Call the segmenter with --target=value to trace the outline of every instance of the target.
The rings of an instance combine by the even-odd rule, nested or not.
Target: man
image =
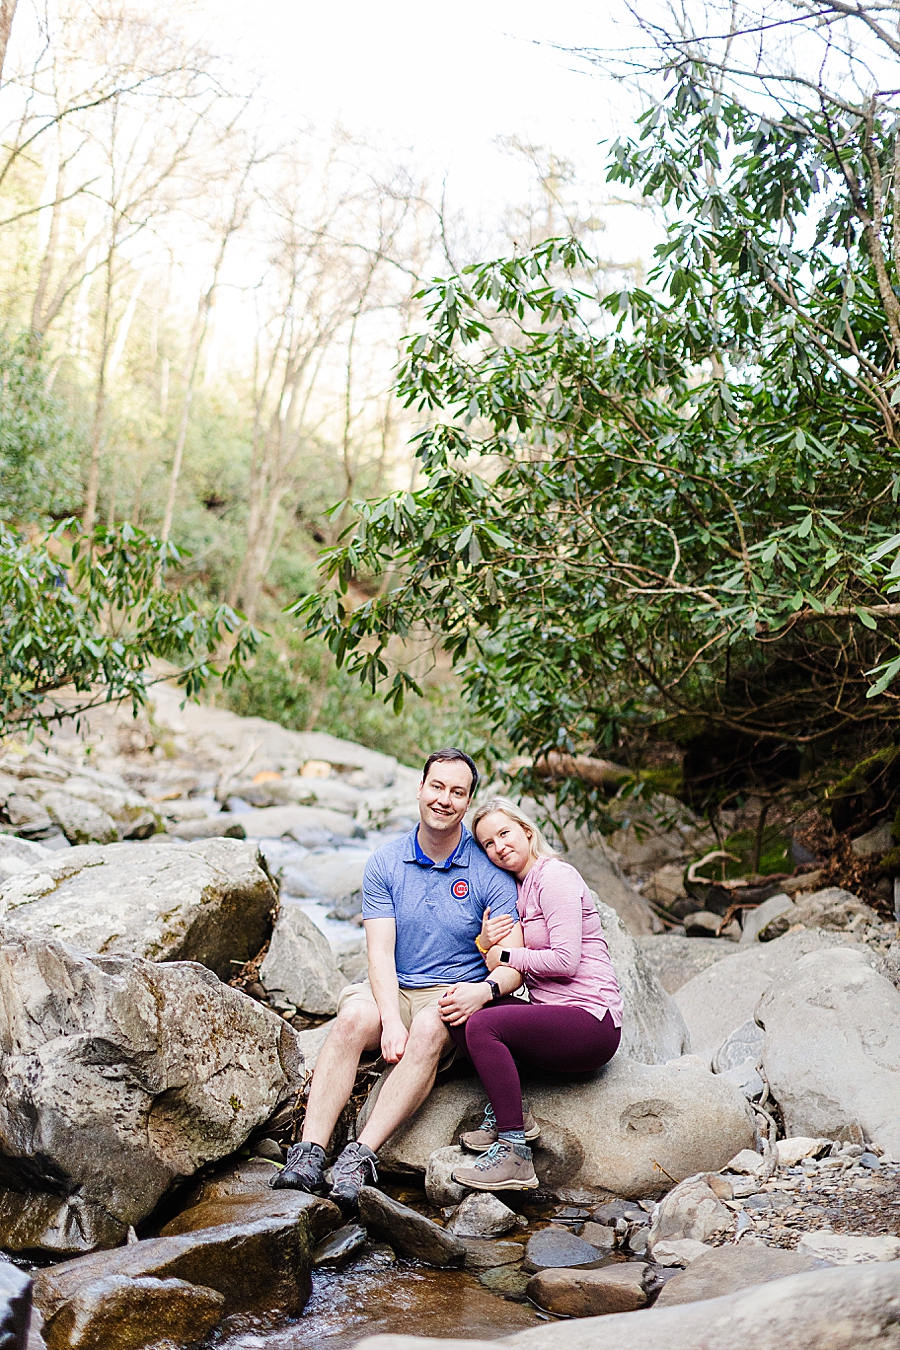
[[[443,749],[428,757],[417,793],[421,823],[410,834],[375,851],[366,866],[362,888],[369,977],[365,983],[347,987],[340,996],[337,1019],[320,1052],[310,1089],[301,1142],[290,1149],[285,1167],[273,1185],[320,1193],[324,1187],[325,1153],[337,1120],[352,1091],[361,1054],[378,1051],[394,1069],[386,1080],[358,1140],[347,1145],[333,1164],[330,1197],[349,1210],[355,1205],[361,1187],[377,1181],[377,1149],[422,1104],[432,1087],[440,1060],[452,1044],[438,1008],[441,997],[451,991],[453,1011],[470,1013],[519,986],[519,973],[504,966],[489,977],[477,942],[484,910],[517,918],[515,880],[488,860],[462,822],[477,788],[478,774],[473,759],[458,749]],[[523,945],[518,922],[504,945]]]

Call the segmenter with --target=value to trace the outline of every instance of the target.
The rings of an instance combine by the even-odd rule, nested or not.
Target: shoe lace
[[[491,1103],[488,1103],[485,1107],[483,1120],[481,1128],[486,1128],[489,1130],[496,1128],[496,1117]]]
[[[368,1172],[370,1172],[372,1181],[377,1183],[378,1175],[374,1159],[357,1154],[349,1154],[347,1149],[344,1154],[335,1162],[332,1168],[332,1176],[333,1184],[346,1180],[360,1185],[365,1184]]]
[[[497,1140],[487,1151],[483,1153],[479,1159],[474,1165],[476,1170],[487,1170],[504,1157],[509,1151],[509,1144],[504,1140]]]

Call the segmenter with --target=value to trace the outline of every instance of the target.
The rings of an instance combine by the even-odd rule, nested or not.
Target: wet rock
[[[311,1286],[309,1272],[312,1241],[304,1210],[282,1216],[219,1226],[181,1235],[145,1240],[107,1252],[96,1253],[46,1268],[35,1279],[34,1299],[44,1318],[46,1339],[51,1342],[57,1317],[69,1318],[66,1310],[88,1285],[110,1277],[176,1279],[211,1288],[224,1297],[224,1314],[251,1313],[297,1316],[306,1304]]]
[[[330,1015],[336,1012],[338,996],[346,983],[337,965],[327,938],[302,909],[295,904],[285,903],[280,910],[267,954],[260,969],[261,981],[272,996],[283,998],[304,1011],[320,1015]]]
[[[281,1146],[274,1138],[264,1138],[253,1143],[253,1156],[283,1164],[285,1160],[284,1151]]]
[[[784,893],[779,893],[766,900],[755,909],[745,912],[740,944],[746,945],[758,942],[760,933],[775,919],[791,911],[794,903],[791,897]]]
[[[532,1273],[552,1268],[596,1267],[601,1259],[597,1250],[587,1242],[566,1229],[551,1226],[539,1230],[529,1238],[525,1248],[524,1268]]]
[[[900,1156],[900,990],[873,969],[867,955],[852,949],[812,953],[796,963],[789,975],[772,984],[760,1001],[756,1015],[766,1030],[762,1059],[773,1095],[782,1109],[787,1134],[836,1137],[848,1122],[857,1121],[867,1136]]]
[[[155,961],[199,961],[225,980],[233,974],[236,965],[256,954],[269,935],[277,894],[254,845],[219,838],[184,848],[159,848],[135,843],[84,846],[58,853],[0,885],[0,918],[5,912],[13,926],[34,938],[61,939],[84,950],[106,954],[128,952]]]
[[[664,1267],[687,1267],[712,1249],[709,1245],[693,1238],[683,1238],[659,1241],[655,1246],[652,1253],[652,1258],[655,1264]]]
[[[490,1192],[472,1192],[464,1198],[446,1228],[457,1237],[488,1238],[501,1236],[516,1225],[517,1214]]]
[[[364,1225],[385,1237],[401,1254],[437,1267],[461,1267],[465,1261],[465,1248],[461,1242],[429,1219],[372,1187],[363,1187],[359,1196],[359,1218]]]
[[[194,1181],[181,1195],[182,1209],[189,1209],[208,1201],[243,1195],[257,1196],[271,1194],[269,1184],[278,1169],[269,1161],[257,1157],[231,1164],[211,1174],[204,1175]]]
[[[359,1224],[348,1224],[337,1229],[315,1247],[312,1254],[313,1265],[317,1268],[338,1269],[348,1262],[362,1247],[367,1240],[367,1231]]]
[[[623,999],[624,1013],[619,1054],[644,1064],[663,1064],[686,1053],[690,1047],[689,1035],[678,1007],[656,977],[642,950],[628,931],[616,912],[609,904],[605,904],[594,894],[595,905],[598,910]]]
[[[614,1248],[616,1239],[616,1228],[589,1221],[584,1224],[579,1235],[582,1239],[603,1254],[607,1254]]]
[[[674,934],[660,934],[637,938],[637,944],[642,955],[668,993],[673,994],[693,977],[731,954],[731,948],[717,939],[691,938]]]
[[[644,1265],[626,1263],[599,1270],[546,1270],[534,1275],[527,1286],[528,1297],[540,1307],[556,1314],[572,1317],[591,1317],[633,1311],[646,1306],[647,1296],[644,1287]]]
[[[810,1232],[801,1235],[797,1248],[798,1253],[839,1266],[866,1264],[873,1262],[900,1262],[900,1237],[892,1235],[853,1235],[824,1232]]]
[[[181,821],[171,827],[167,833],[178,839],[191,842],[214,838],[229,838],[245,840],[247,835],[243,824],[230,813],[222,813],[217,816]]]
[[[471,1165],[472,1155],[457,1145],[434,1150],[427,1159],[425,1175],[425,1191],[430,1202],[439,1208],[459,1204],[467,1193],[467,1188],[454,1181],[452,1175],[454,1168]]]
[[[726,1039],[747,1021],[752,1020],[760,997],[770,984],[789,970],[797,960],[811,952],[845,944],[845,939],[836,934],[812,930],[788,934],[775,941],[738,950],[687,982],[676,992],[675,999],[687,1023],[692,1051],[708,1064]]]
[[[523,1302],[526,1297],[526,1292],[531,1276],[519,1267],[511,1265],[505,1265],[487,1269],[478,1275],[478,1281],[493,1293],[515,1302]]]
[[[549,1084],[522,1074],[533,1114],[567,1132],[579,1150],[581,1159],[574,1173],[557,1180],[571,1186],[596,1187],[620,1196],[643,1197],[666,1189],[666,1175],[680,1179],[702,1170],[718,1169],[739,1150],[755,1144],[755,1128],[746,1102],[737,1090],[690,1057],[662,1066],[638,1065],[618,1055],[602,1071],[583,1080]],[[458,1136],[464,1123],[480,1114],[485,1100],[483,1090],[476,1079],[453,1079],[437,1086],[417,1113],[390,1137],[379,1153],[386,1170],[424,1172],[431,1154]],[[539,1149],[534,1152],[538,1177],[543,1176]]]
[[[740,1244],[708,1249],[690,1263],[688,1268],[667,1281],[656,1301],[655,1307],[672,1306],[716,1298],[774,1280],[819,1268],[822,1263],[802,1253],[769,1247],[760,1242],[744,1239]]]
[[[28,1344],[32,1297],[32,1278],[5,1259],[0,1259],[0,1345],[5,1350],[25,1350]]]
[[[0,1189],[0,1244],[10,1250],[83,1251],[124,1242],[129,1227],[141,1223],[168,1189],[210,1161],[233,1153],[291,1091],[300,1059],[292,1031],[280,1019],[197,964],[156,964],[128,956],[88,956],[58,942],[16,941],[0,946],[0,1075],[5,1087],[0,1102],[4,1189]]]
[[[465,1264],[466,1269],[479,1271],[492,1269],[505,1265],[518,1265],[523,1261],[524,1252],[522,1243],[509,1240],[493,1240],[477,1238],[461,1238],[466,1252]]]
[[[313,1240],[317,1242],[333,1232],[340,1226],[342,1217],[339,1208],[329,1200],[300,1191],[286,1190],[272,1190],[267,1187],[263,1192],[210,1199],[183,1211],[161,1230],[160,1237],[172,1237],[226,1225],[243,1226],[263,1220],[281,1220],[304,1224]]]
[[[631,1201],[617,1199],[602,1203],[594,1208],[591,1212],[591,1217],[597,1224],[610,1224],[614,1226],[617,1220],[622,1219],[628,1222],[649,1222],[647,1214],[640,1206]]]
[[[629,1234],[627,1240],[627,1248],[631,1254],[637,1257],[644,1257],[648,1255],[649,1249],[649,1231],[647,1227],[640,1227],[632,1230]]]
[[[654,1214],[649,1233],[649,1250],[654,1253],[659,1242],[689,1238],[702,1242],[732,1226],[733,1216],[722,1202],[723,1198],[731,1198],[731,1187],[724,1178],[707,1174],[688,1178],[672,1189],[659,1204]]]
[[[182,1345],[202,1340],[222,1319],[225,1302],[224,1295],[210,1288],[177,1279],[161,1279],[113,1274],[92,1282],[76,1292],[43,1331],[48,1350],[141,1350],[164,1343]]]

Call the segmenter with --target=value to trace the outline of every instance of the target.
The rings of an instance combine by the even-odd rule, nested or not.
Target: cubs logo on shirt
[[[451,888],[451,892],[454,897],[460,900],[465,899],[469,893],[469,884],[467,880],[461,878],[454,882]]]

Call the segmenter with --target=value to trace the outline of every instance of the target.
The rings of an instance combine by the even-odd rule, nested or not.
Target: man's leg
[[[349,998],[339,1011],[335,1024],[320,1051],[310,1088],[301,1140],[327,1148],[339,1115],[352,1093],[360,1056],[366,1051],[377,1051],[380,1045],[381,1021],[375,1001],[362,997]]]
[[[397,1128],[416,1111],[431,1091],[441,1056],[450,1044],[450,1038],[435,1005],[424,1007],[415,1015],[410,1026],[409,1039],[402,1058],[387,1078],[358,1141],[374,1153]]]

